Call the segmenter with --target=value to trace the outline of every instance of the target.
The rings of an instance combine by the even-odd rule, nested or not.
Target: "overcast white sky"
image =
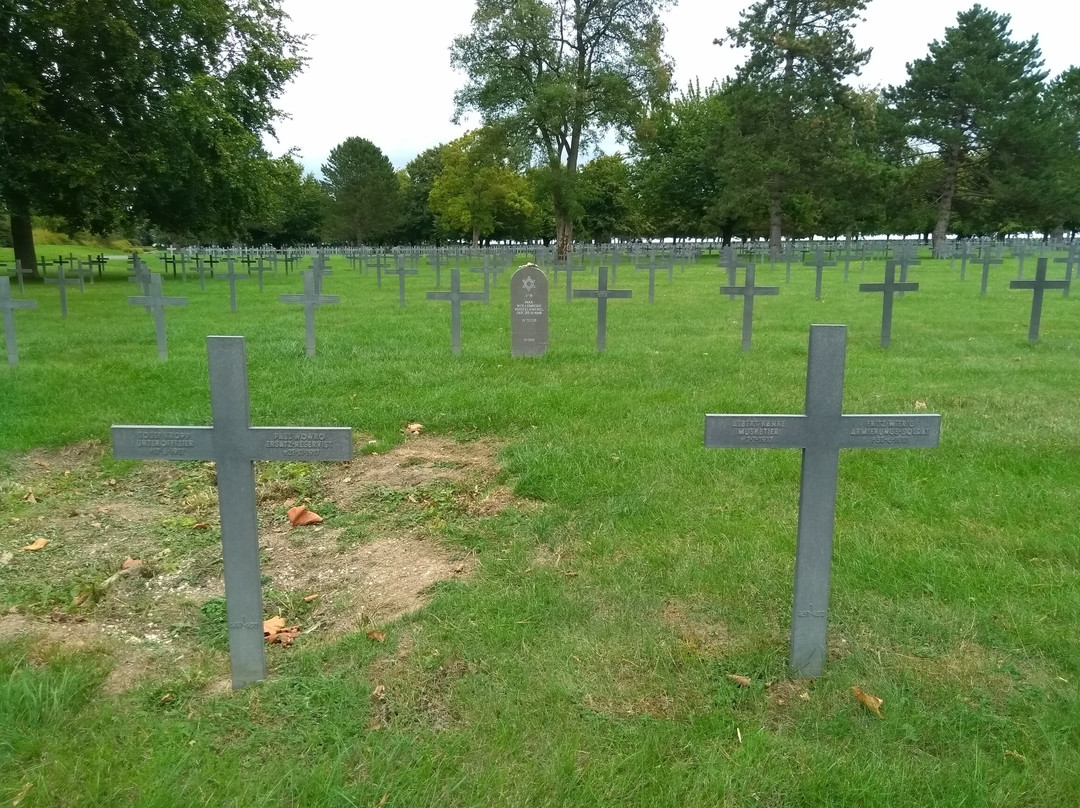
[[[294,32],[310,34],[308,66],[283,96],[279,107],[292,118],[277,122],[278,142],[267,144],[275,155],[295,147],[305,167],[316,172],[334,146],[351,136],[365,137],[379,146],[399,169],[425,148],[454,139],[467,128],[451,124],[453,94],[465,81],[449,67],[449,48],[454,36],[467,33],[475,0],[283,0]],[[865,21],[855,30],[858,47],[873,47],[873,54],[858,83],[870,86],[904,83],[906,62],[926,55],[929,42],[942,37],[959,12],[974,6],[974,0],[870,0]],[[711,44],[737,17],[750,0],[682,0],[662,15],[667,29],[665,50],[675,62],[675,78],[680,89],[699,77],[703,86],[731,74],[742,58],[738,52]],[[1011,15],[1014,40],[1038,35],[1046,67],[1054,75],[1080,61],[1076,42],[1080,24],[1080,4],[1075,0],[984,0],[982,6]]]

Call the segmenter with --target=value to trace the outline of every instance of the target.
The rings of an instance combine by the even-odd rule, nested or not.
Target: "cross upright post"
[[[257,258],[257,263],[253,268],[249,263],[248,270],[249,276],[252,271],[257,272],[258,287],[260,294],[264,289],[264,279],[263,277],[266,272],[271,271],[271,267],[267,266],[265,262],[264,257],[260,254]]]
[[[63,318],[67,318],[67,285],[77,283],[80,292],[85,292],[83,281],[81,274],[74,278],[66,276],[63,263],[57,263],[57,278],[46,278],[44,283],[58,286],[61,314]]]
[[[746,266],[745,275],[745,285],[741,287],[733,285],[720,288],[720,294],[726,294],[733,299],[735,295],[743,295],[742,350],[749,351],[751,347],[754,298],[760,295],[770,296],[779,294],[779,287],[765,287],[755,286],[755,265],[751,263]]]
[[[312,358],[316,353],[315,322],[315,310],[318,306],[328,304],[335,304],[340,301],[340,297],[319,294],[315,288],[315,280],[312,272],[301,272],[304,288],[304,293],[300,295],[292,294],[284,294],[279,296],[279,301],[283,303],[299,303],[305,308],[306,355]]]
[[[230,289],[230,308],[234,314],[237,310],[236,282],[242,280],[248,279],[249,275],[237,273],[235,267],[234,260],[230,258],[226,260],[227,272],[219,276],[218,279],[228,281]]]
[[[917,254],[917,247],[912,250],[907,242],[901,242],[901,246],[896,251],[895,263],[900,268],[899,277],[899,284],[903,287],[908,283],[907,279],[908,269],[912,266],[917,266],[922,265]],[[898,287],[898,296],[903,298],[904,294],[907,289]]]
[[[5,275],[0,277],[0,312],[3,318],[7,360],[9,365],[14,366],[18,364],[18,355],[15,326],[13,313],[15,309],[37,309],[37,301],[31,300],[15,300],[11,298],[9,278]]]
[[[566,302],[570,303],[574,297],[580,297],[573,289],[573,273],[585,270],[584,266],[574,266],[572,257],[568,256],[562,268],[565,274],[565,280]],[[557,278],[558,264],[556,261],[556,276]]]
[[[460,270],[456,267],[451,269],[451,287],[448,292],[434,291],[427,292],[427,300],[449,300],[451,305],[451,328],[452,352],[456,355],[461,354],[461,329],[460,306],[462,301],[487,300],[487,294],[478,292],[461,292],[460,287]]]
[[[435,247],[428,252],[428,259],[429,265],[433,268],[435,276],[435,283],[436,289],[441,288],[441,248]]]
[[[1010,289],[1032,289],[1033,293],[1028,336],[1029,342],[1038,342],[1041,324],[1041,314],[1044,298],[1044,292],[1048,289],[1067,289],[1069,284],[1068,279],[1056,280],[1047,280],[1046,276],[1048,260],[1044,257],[1039,257],[1037,261],[1036,277],[1033,281],[1016,280],[1010,281]]]
[[[1003,263],[1002,259],[993,257],[993,252],[992,248],[988,246],[983,248],[982,255],[980,261],[982,268],[981,278],[980,297],[985,297],[987,290],[990,266]]]
[[[158,358],[163,361],[168,359],[164,310],[164,306],[185,306],[188,302],[187,298],[177,297],[163,297],[162,278],[159,274],[152,274],[150,280],[150,294],[143,296],[128,296],[128,304],[144,306],[147,310],[152,312],[154,318]]]
[[[639,266],[639,268],[647,270],[649,279],[649,295],[648,300],[649,304],[655,303],[655,276],[657,271],[662,269],[655,260],[655,254],[650,254],[648,262],[643,266]]]
[[[213,336],[207,338],[208,348],[212,426],[112,426],[111,433],[114,456],[121,459],[190,460],[214,461],[216,467],[223,552],[232,687],[236,690],[266,678],[262,598],[255,485],[254,460],[341,461],[352,459],[351,428],[295,427],[251,427],[245,345],[243,337]]]
[[[737,251],[730,243],[721,250],[718,262],[718,266],[726,270],[728,279],[727,289],[736,287],[737,270],[740,268],[748,268],[754,264],[740,261]],[[734,300],[736,292],[730,292],[729,299]]]
[[[859,287],[859,292],[883,292],[883,302],[880,341],[881,348],[888,348],[891,341],[891,329],[893,309],[893,294],[908,291],[918,291],[919,283],[907,282],[895,282],[895,275],[896,264],[894,260],[886,260],[884,283],[862,283]]]
[[[473,273],[482,273],[484,278],[484,301],[485,305],[490,305],[490,287],[493,283],[499,271],[492,266],[491,257],[485,253],[482,258],[482,263],[481,267],[474,267],[469,270]]]
[[[842,405],[846,343],[846,325],[811,325],[804,415],[705,415],[705,447],[711,448],[802,448],[802,460],[789,669],[793,677],[818,677],[823,673],[826,653],[827,618],[840,448],[910,448],[938,446],[940,431],[940,415],[842,415]]]
[[[824,248],[818,247],[815,251],[815,259],[813,264],[804,264],[804,265],[813,267],[816,273],[815,290],[815,299],[821,299],[823,268],[836,266],[836,261],[825,261]]]
[[[1022,280],[1023,278],[1024,265],[1025,259],[1029,251],[1026,243],[1022,242],[1018,242],[1011,250],[1013,257],[1017,259],[1018,263],[1018,267],[1017,280]]]
[[[971,256],[971,246],[969,240],[964,240],[960,245],[960,254],[961,261],[960,274],[960,279],[961,281],[965,280],[967,263]]]
[[[1054,263],[1065,263],[1065,285],[1063,288],[1063,297],[1068,297],[1074,268],[1080,260],[1080,243],[1075,242],[1070,245],[1066,256],[1062,257],[1058,257],[1054,259]]]
[[[600,266],[598,272],[598,287],[595,291],[590,289],[573,291],[573,296],[579,298],[592,298],[597,300],[597,352],[605,352],[606,345],[607,300],[611,299],[632,297],[632,290],[610,290],[607,286],[607,279],[608,267]],[[568,273],[567,278],[568,285],[570,276]]]

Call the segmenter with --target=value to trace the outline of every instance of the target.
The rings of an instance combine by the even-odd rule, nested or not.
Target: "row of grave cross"
[[[266,679],[266,669],[254,462],[263,460],[314,461],[344,461],[352,459],[352,431],[346,427],[252,427],[244,338],[213,335],[207,339],[212,426],[112,426],[112,447],[117,459],[213,461],[216,466],[224,566],[231,677],[235,689]],[[795,448],[803,452],[800,491],[789,665],[792,676],[817,677],[824,671],[832,552],[840,450],[847,448],[913,448],[938,446],[940,431],[939,414],[843,415],[842,408],[846,338],[846,326],[814,325],[810,329],[805,410],[802,415],[705,415],[705,447],[710,448]],[[620,297],[623,290],[607,290],[605,269],[598,290],[588,290],[602,308],[608,297]],[[456,283],[443,299],[461,303]],[[305,289],[314,297],[314,280],[309,274]]]

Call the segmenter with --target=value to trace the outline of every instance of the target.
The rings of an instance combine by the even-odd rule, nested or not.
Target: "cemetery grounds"
[[[302,288],[296,272],[237,283],[238,312],[230,313],[227,284],[165,278],[166,293],[190,299],[166,314],[170,359],[157,361],[152,320],[125,299],[138,291],[115,266],[83,294],[69,290],[67,319],[60,318],[55,287],[27,286],[40,308],[16,313],[21,364],[0,373],[0,799],[23,806],[91,805],[562,806],[1063,806],[1080,804],[1080,501],[1080,298],[1047,293],[1039,343],[1026,341],[1032,293],[1008,290],[1016,261],[992,267],[988,296],[979,298],[979,271],[925,258],[908,273],[921,289],[895,301],[891,349],[879,348],[881,296],[858,293],[858,283],[881,281],[884,262],[825,270],[822,299],[815,301],[813,269],[758,266],[757,283],[780,286],[779,296],[756,300],[752,351],[740,352],[742,302],[717,293],[728,277],[713,257],[656,277],[655,305],[647,304],[648,275],[621,264],[611,288],[633,288],[633,299],[610,301],[606,353],[596,354],[596,303],[563,300],[563,275],[550,289],[550,349],[544,357],[511,360],[506,273],[493,286],[491,304],[462,304],[462,355],[451,356],[448,305],[424,299],[435,278],[424,261],[399,308],[397,278],[360,273],[336,256],[323,288],[342,302],[318,309],[318,355],[305,357],[303,312],[277,299]],[[205,336],[246,336],[253,424],[352,426],[357,458],[349,463],[258,463],[258,505],[266,615],[298,627],[292,644],[268,644],[269,681],[235,692],[229,688],[219,528],[212,464],[112,460],[107,434],[111,424],[207,424],[210,412]],[[942,413],[939,449],[841,452],[826,672],[819,680],[790,680],[786,668],[801,453],[703,448],[705,413],[802,413],[810,323],[848,324],[845,413]],[[293,528],[285,513],[301,504],[325,521]],[[853,686],[884,700],[878,717],[853,695]],[[574,288],[596,288],[596,272],[575,274]],[[462,288],[482,289],[482,277],[463,272]]]

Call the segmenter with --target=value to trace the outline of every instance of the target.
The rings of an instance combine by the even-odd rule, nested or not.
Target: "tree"
[[[324,227],[328,198],[324,189],[311,173],[304,173],[303,166],[288,154],[270,162],[271,176],[264,202],[260,209],[260,215],[246,226],[247,242],[254,244],[271,244],[277,247],[318,243]]]
[[[468,83],[455,95],[456,121],[468,110],[478,110],[484,124],[505,130],[510,138],[530,145],[547,174],[545,185],[552,195],[558,256],[565,256],[571,248],[574,216],[577,209],[576,186],[578,164],[583,148],[588,149],[611,128],[627,135],[651,105],[668,93],[671,68],[662,54],[663,28],[656,14],[669,0],[477,0],[470,34],[456,38],[451,49],[451,64],[467,73]]]
[[[938,253],[943,249],[957,197],[965,197],[968,202],[989,193],[990,178],[1002,162],[1026,149],[1025,140],[1030,133],[1027,123],[1036,121],[1042,81],[1045,77],[1036,37],[1021,43],[1010,39],[1010,17],[976,6],[959,14],[956,27],[946,29],[944,40],[931,42],[928,56],[907,64],[908,80],[902,87],[890,87],[886,96],[907,125],[907,133],[926,153],[939,155],[943,168],[932,244]]]
[[[585,235],[600,243],[610,243],[613,237],[630,238],[642,235],[642,221],[639,211],[630,168],[621,154],[600,155],[581,167],[578,188],[582,212],[581,225]]]
[[[870,50],[857,50],[850,30],[866,6],[865,0],[759,0],[741,13],[739,24],[726,31],[732,46],[750,49],[747,59],[738,69],[728,95],[733,118],[728,147],[721,153],[723,171],[742,189],[757,189],[757,198],[746,200],[767,214],[771,249],[775,255],[780,250],[785,204],[790,214],[799,205],[791,203],[801,197],[812,207],[815,181],[821,179],[824,159],[835,150],[836,127],[845,125],[844,107],[851,103],[843,80],[857,74],[869,58]]]
[[[444,147],[441,155],[442,169],[434,181],[429,198],[430,207],[445,228],[470,236],[474,247],[479,245],[480,239],[489,236],[515,219],[520,231],[533,211],[527,180],[517,170],[512,159],[494,132],[475,129]]]
[[[435,242],[437,236],[436,217],[429,204],[429,198],[435,179],[442,170],[442,150],[445,144],[441,144],[423,151],[407,164],[405,171],[407,181],[401,189],[401,214],[399,236],[399,242],[418,244]]]
[[[357,243],[379,241],[388,235],[396,225],[399,211],[399,184],[390,160],[375,144],[364,138],[350,137],[334,148],[329,155],[327,163],[321,167],[330,201],[328,215],[332,236]]]
[[[31,216],[37,214],[62,216],[70,229],[109,230],[122,219],[147,219],[170,230],[220,221],[239,228],[245,205],[256,203],[258,194],[247,191],[264,158],[258,136],[272,132],[275,102],[287,81],[302,67],[302,39],[288,33],[279,0],[180,0],[166,4],[127,0],[6,0],[0,7],[0,197],[10,214],[15,254],[27,267],[36,265]]]

